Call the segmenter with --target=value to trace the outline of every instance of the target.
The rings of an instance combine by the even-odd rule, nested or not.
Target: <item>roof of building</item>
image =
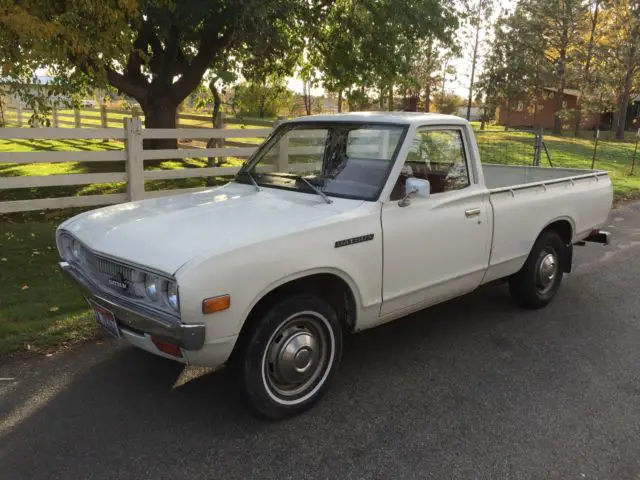
[[[463,125],[467,123],[467,120],[457,116],[432,113],[408,112],[350,112],[348,113],[314,115],[299,117],[286,121],[289,122],[359,122],[372,123],[413,124],[420,124],[418,125],[432,124]]]
[[[578,97],[582,96],[579,90],[570,88],[564,88],[563,90],[563,94],[565,95]],[[543,89],[548,91],[557,92],[558,89],[554,87],[544,87]]]

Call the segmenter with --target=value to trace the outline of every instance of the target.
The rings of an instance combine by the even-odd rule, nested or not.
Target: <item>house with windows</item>
[[[498,113],[498,124],[510,127],[522,127],[552,129],[554,124],[557,93],[557,89],[550,87],[546,87],[537,102],[526,96],[501,106]],[[592,130],[598,127],[604,130],[612,129],[613,124],[614,112],[604,112],[600,113],[590,113],[584,114],[581,120],[581,129]],[[562,100],[563,108],[570,113],[568,118],[563,121],[565,127],[575,125],[575,112],[580,94],[578,90],[568,88],[564,90]],[[640,128],[640,94],[631,99],[625,120],[626,130]]]

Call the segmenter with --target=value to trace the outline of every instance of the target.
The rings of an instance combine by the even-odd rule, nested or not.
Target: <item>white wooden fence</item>
[[[61,208],[98,206],[205,189],[205,187],[156,191],[145,191],[145,181],[216,176],[230,176],[236,174],[240,167],[189,168],[170,170],[144,170],[144,160],[181,159],[193,157],[249,157],[257,147],[188,148],[157,150],[143,150],[143,139],[166,139],[183,138],[194,139],[264,137],[271,133],[272,128],[252,129],[213,129],[191,128],[169,129],[143,129],[139,118],[126,118],[124,128],[77,129],[59,128],[0,128],[0,139],[21,140],[50,139],[71,139],[75,140],[110,139],[123,141],[123,149],[110,151],[0,152],[0,164],[56,163],[61,162],[125,162],[126,172],[71,174],[60,174],[41,176],[0,176],[0,190],[40,187],[80,185],[99,183],[126,182],[128,191],[123,193],[5,201],[0,202],[0,214],[5,213]]]
[[[27,211],[74,207],[90,207],[202,190],[209,187],[201,187],[164,190],[145,190],[145,181],[197,178],[235,175],[240,167],[212,167],[148,170],[144,168],[144,161],[165,159],[250,157],[258,146],[241,142],[224,142],[226,138],[238,139],[267,137],[273,128],[243,129],[213,129],[191,128],[163,129],[142,129],[140,117],[126,118],[124,128],[77,129],[59,128],[0,128],[0,139],[18,140],[57,139],[87,140],[106,139],[122,141],[123,148],[119,150],[97,151],[66,151],[0,152],[0,164],[17,164],[83,162],[124,162],[126,171],[102,173],[0,176],[0,190],[97,184],[120,182],[126,183],[126,193],[121,193],[0,201],[0,214]],[[279,143],[278,151],[270,152],[267,157],[269,161],[259,167],[261,171],[282,171],[309,172],[319,168],[325,134],[320,131],[292,132]],[[389,158],[389,134],[364,131],[353,134],[354,143],[350,148],[354,154]],[[219,139],[217,148],[143,149],[145,139],[175,139],[205,140]],[[289,162],[296,159],[304,163]]]

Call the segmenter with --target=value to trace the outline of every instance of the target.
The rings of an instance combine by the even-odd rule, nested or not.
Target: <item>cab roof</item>
[[[433,113],[409,112],[348,112],[350,113],[309,115],[286,120],[282,123],[301,122],[347,122],[380,123],[388,123],[404,125],[464,125],[469,124],[467,120],[458,116]]]

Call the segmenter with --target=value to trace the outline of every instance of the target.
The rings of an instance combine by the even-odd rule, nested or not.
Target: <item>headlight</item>
[[[158,277],[154,275],[147,274],[145,278],[145,292],[149,299],[153,300],[157,300],[159,292],[161,291],[161,286],[162,280]]]
[[[76,240],[69,236],[65,235],[61,238],[62,256],[66,261],[81,262],[83,255],[83,248],[81,244]]]
[[[177,311],[179,310],[178,289],[176,284],[172,282],[168,282],[166,296],[167,294],[167,302],[171,308]]]
[[[78,241],[72,238],[71,243],[71,252],[72,256],[76,261],[80,261],[80,260],[82,256],[82,247]]]

